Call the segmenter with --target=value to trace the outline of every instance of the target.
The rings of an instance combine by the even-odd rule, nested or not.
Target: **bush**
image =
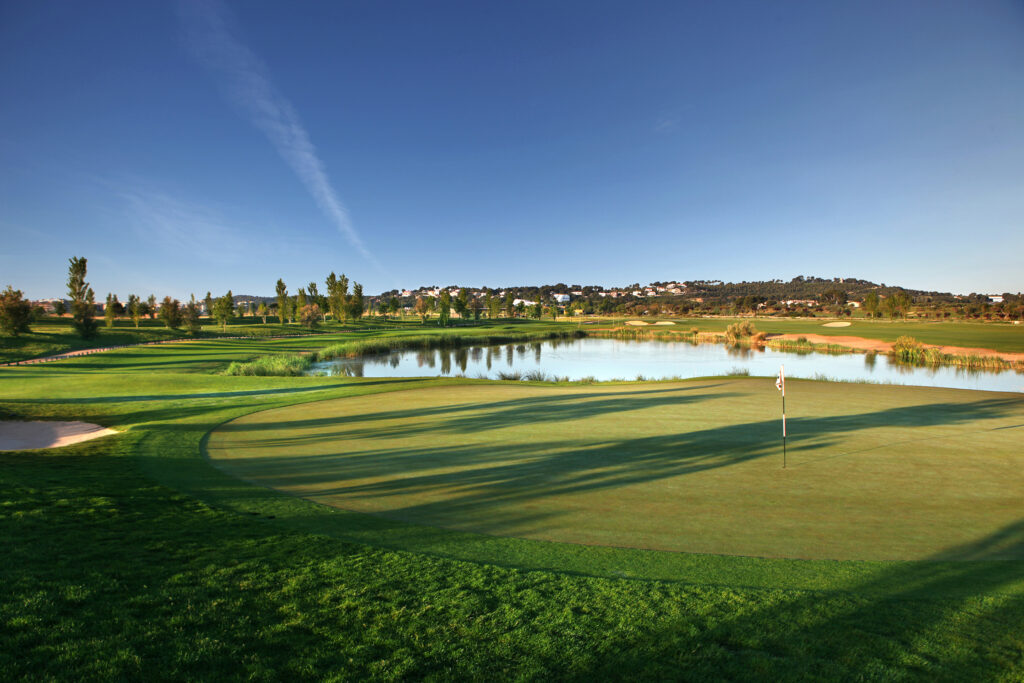
[[[749,321],[743,321],[731,324],[727,328],[726,333],[726,337],[732,340],[743,338],[748,338],[758,333],[754,325]]]
[[[30,304],[23,297],[23,293],[19,290],[15,290],[9,285],[0,295],[0,332],[7,335],[16,336],[21,333],[30,333],[29,323],[32,318],[32,312]]]
[[[312,365],[309,356],[299,355],[275,355],[261,357],[249,362],[232,362],[225,371],[226,375],[247,376],[301,376]]]

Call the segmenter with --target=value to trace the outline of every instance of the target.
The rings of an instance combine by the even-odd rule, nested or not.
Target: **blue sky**
[[[207,290],[270,295],[279,276],[293,289],[334,270],[364,284],[368,292],[427,284],[509,285],[559,282],[614,285],[670,279],[788,279],[796,275],[853,276],[923,289],[993,292],[1024,290],[1024,2],[1002,2],[421,2],[35,2],[0,2],[0,279],[36,298],[63,294],[68,257],[85,255],[96,294],[204,295]]]

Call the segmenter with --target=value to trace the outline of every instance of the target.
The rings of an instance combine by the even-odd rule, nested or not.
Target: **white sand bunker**
[[[823,324],[824,327],[838,328],[839,327],[847,327],[851,325],[851,322],[831,322]]]
[[[0,451],[9,451],[60,447],[116,433],[116,430],[105,428],[99,425],[77,421],[0,421]]]
[[[642,321],[631,320],[626,322],[627,325],[636,326],[645,326],[649,324],[648,322]]]
[[[676,323],[672,321],[659,321],[654,323],[654,325],[664,326],[665,325],[675,325]]]

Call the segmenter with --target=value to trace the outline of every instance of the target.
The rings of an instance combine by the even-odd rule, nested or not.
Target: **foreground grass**
[[[201,454],[203,436],[215,426],[255,411],[326,399],[457,382],[224,377],[204,373],[244,351],[224,341],[163,348],[172,360],[146,349],[132,349],[92,367],[78,361],[0,370],[0,410],[8,417],[83,418],[123,430],[123,434],[59,450],[0,454],[0,540],[7,554],[0,568],[0,669],[7,678],[109,679],[114,678],[411,678],[758,678],[766,680],[906,678],[922,679],[1016,679],[1024,673],[1024,609],[1019,562],[991,559],[1024,544],[1023,524],[1013,523],[977,542],[969,561],[908,563],[808,562],[616,550],[460,534],[333,510],[241,482],[216,470]],[[491,555],[495,564],[461,561],[458,553]],[[616,574],[671,577],[671,581],[614,578]],[[539,568],[553,562],[563,562],[563,572]],[[425,552],[394,550],[420,544]]]

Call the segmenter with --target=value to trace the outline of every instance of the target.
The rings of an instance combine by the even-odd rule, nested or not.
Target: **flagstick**
[[[786,428],[785,405],[785,389],[784,368],[783,364],[780,368],[780,377],[782,381],[782,418],[783,436],[784,458],[783,468],[786,469],[787,460],[786,453]]]

